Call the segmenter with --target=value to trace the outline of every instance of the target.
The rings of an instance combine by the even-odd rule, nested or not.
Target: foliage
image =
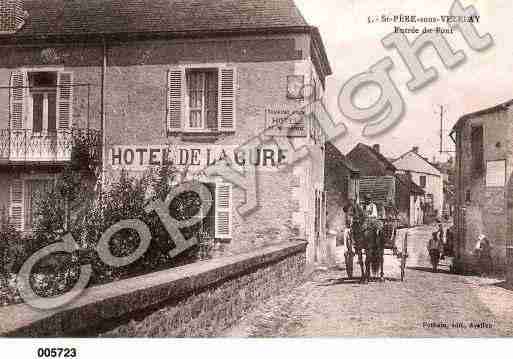
[[[6,274],[15,272],[24,258],[26,250],[22,235],[9,221],[6,209],[5,208],[0,211],[0,272]]]
[[[72,133],[73,139],[73,145],[71,153],[71,158],[70,167],[75,171],[94,172],[100,165],[99,155],[100,157],[101,132],[90,130],[84,131],[76,130]]]

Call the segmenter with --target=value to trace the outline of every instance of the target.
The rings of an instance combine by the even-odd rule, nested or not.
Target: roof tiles
[[[24,8],[29,15],[23,28],[16,34],[29,36],[92,34],[203,31],[271,28],[290,27],[307,27],[307,23],[292,0],[25,0]]]

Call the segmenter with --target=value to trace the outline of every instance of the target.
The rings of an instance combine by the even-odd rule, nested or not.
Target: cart
[[[389,218],[385,219],[380,219],[382,224],[383,228],[382,234],[384,238],[383,237],[384,243],[384,249],[392,250],[395,256],[397,252],[396,239],[398,220]]]

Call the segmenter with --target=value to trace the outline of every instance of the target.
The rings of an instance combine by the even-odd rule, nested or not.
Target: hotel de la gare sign
[[[198,143],[199,144],[176,145],[128,145],[111,147],[109,158],[110,165],[115,170],[143,171],[149,167],[165,165],[174,165],[178,167],[186,167],[193,172],[213,165],[218,161],[226,160],[236,167],[242,169],[248,165],[254,166],[262,170],[276,170],[288,163],[288,151],[279,147],[275,144],[268,144],[249,149],[242,149],[236,145],[221,145]],[[305,114],[304,110],[298,110],[283,107],[279,108],[265,108],[265,115],[266,134],[270,136],[284,136],[296,138],[307,138],[309,132],[313,139],[316,137],[315,126],[308,126],[309,121],[305,121]]]
[[[196,170],[202,170],[209,166],[213,165],[218,161],[226,160],[237,167],[242,168],[248,165],[254,166],[266,170],[275,170],[287,164],[287,150],[272,146],[247,150],[240,150],[240,146],[202,145],[177,145],[169,146],[165,145],[147,146],[116,146],[111,149],[110,156],[110,163],[113,169],[119,170],[124,169],[132,171],[143,171],[149,167],[153,166],[168,165],[174,165],[178,167],[186,167],[193,172]]]

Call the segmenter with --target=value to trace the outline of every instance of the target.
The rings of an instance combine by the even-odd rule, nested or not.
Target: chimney
[[[373,147],[372,147],[375,152],[380,153],[380,145],[378,144],[374,144]]]
[[[14,33],[18,31],[23,26],[25,22],[26,14],[23,9],[23,0],[0,0],[0,34]]]
[[[413,148],[412,146],[412,152],[416,153],[417,155],[419,152],[419,148],[418,146],[414,146]]]

